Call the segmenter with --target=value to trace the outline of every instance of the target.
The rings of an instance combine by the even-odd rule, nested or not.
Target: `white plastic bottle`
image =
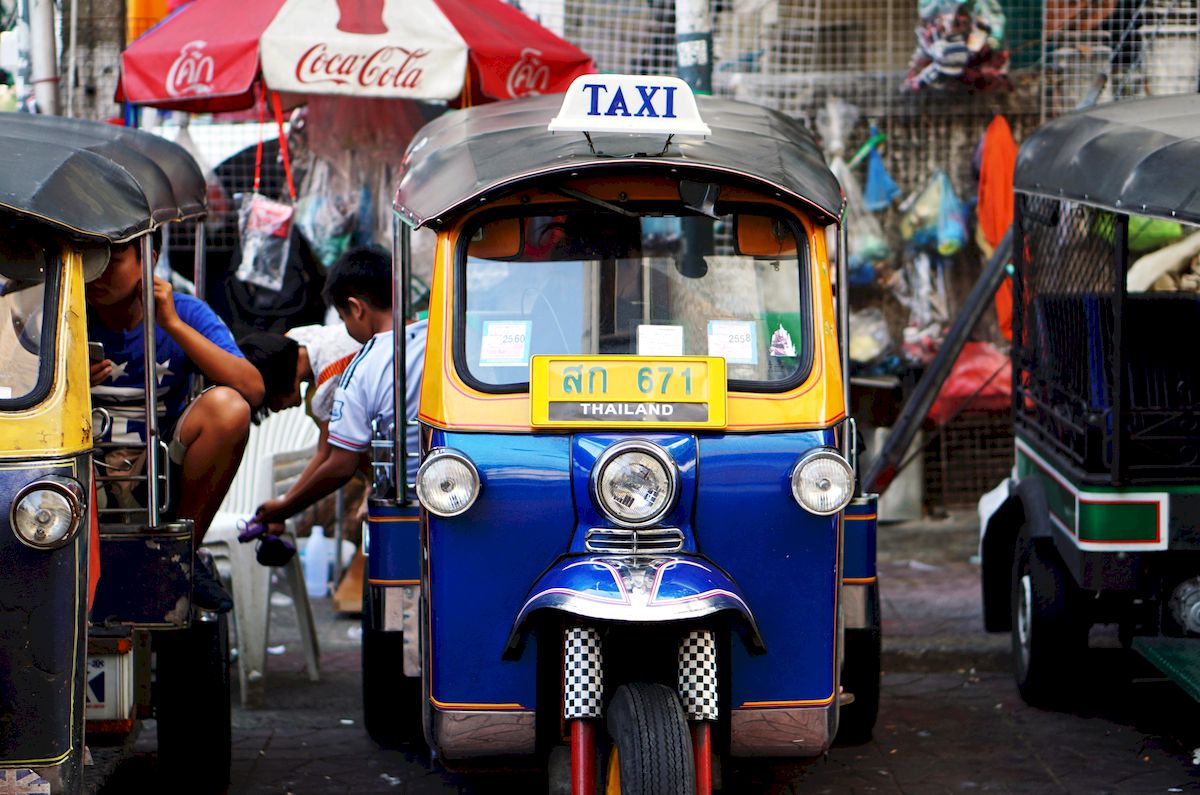
[[[329,586],[329,576],[331,541],[326,538],[324,528],[319,525],[314,525],[305,548],[304,561],[304,572],[307,594],[312,597],[323,597],[327,595]]]

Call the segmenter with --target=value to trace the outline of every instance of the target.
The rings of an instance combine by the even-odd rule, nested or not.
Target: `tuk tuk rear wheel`
[[[875,603],[873,614],[876,619],[872,627],[845,630],[845,660],[842,671],[841,682],[844,692],[853,694],[854,701],[840,708],[838,729],[835,742],[849,744],[863,744],[871,739],[878,715],[881,689],[882,645],[879,617],[878,590],[873,588]]]
[[[156,659],[156,714],[158,726],[158,755],[161,781],[188,782],[189,791],[219,793],[229,785],[232,756],[230,651],[227,614],[206,614],[217,617],[213,620],[193,619],[188,629],[158,632],[154,639]]]
[[[1054,708],[1069,705],[1080,671],[1079,666],[1087,646],[1088,623],[1083,616],[1084,607],[1079,590],[1051,542],[1045,539],[1032,540],[1022,535],[1014,560],[1012,586],[1012,645],[1016,683],[1023,700],[1032,706]]]
[[[421,694],[422,695],[421,677],[407,677],[402,674],[403,636],[402,632],[386,632],[370,628],[374,625],[368,587],[364,586],[362,618],[362,642],[361,651],[363,707],[364,725],[369,736],[382,748],[393,749],[412,743],[423,742]]]
[[[604,768],[615,766],[619,773],[619,790],[622,795],[691,795],[696,792],[695,765],[689,728],[676,693],[664,685],[638,682],[619,686],[607,711],[607,727],[612,743],[612,756]]]

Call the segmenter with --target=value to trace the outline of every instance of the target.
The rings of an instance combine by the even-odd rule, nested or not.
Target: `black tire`
[[[618,688],[608,708],[607,725],[611,741],[619,756],[621,795],[692,795],[696,792],[694,760],[690,732],[682,708],[674,691],[664,685],[647,683],[630,683]]]
[[[878,590],[873,588],[875,602],[873,626],[859,629],[849,629],[845,631],[845,653],[841,681],[843,691],[854,695],[854,701],[840,708],[838,729],[835,742],[843,744],[861,744],[870,741],[877,720],[880,702],[882,645],[879,619]]]
[[[1031,707],[1062,708],[1072,703],[1081,671],[1080,665],[1087,647],[1088,622],[1080,592],[1051,542],[1046,539],[1030,540],[1022,533],[1014,559],[1011,594],[1012,616],[1012,646],[1016,683],[1021,696]]]
[[[372,609],[368,586],[364,585],[362,620],[362,643],[361,652],[364,725],[369,736],[382,748],[394,749],[423,741],[421,706],[421,678],[404,676],[402,672],[403,646],[403,634],[399,632],[386,632],[373,629]]]
[[[215,620],[194,620],[187,630],[157,632],[154,641],[156,660],[155,682],[156,714],[158,725],[158,755],[161,778],[188,792],[207,793],[225,792],[230,780],[231,756],[231,692],[228,615],[206,613]]]

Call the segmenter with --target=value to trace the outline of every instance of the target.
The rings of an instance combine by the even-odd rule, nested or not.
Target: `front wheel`
[[[689,728],[681,706],[674,691],[664,685],[647,683],[630,683],[618,688],[608,709],[607,728],[613,745],[606,772],[607,784],[606,792],[618,792],[622,795],[692,795],[696,792],[694,759]]]
[[[1069,703],[1080,674],[1080,666],[1087,644],[1088,623],[1083,615],[1084,607],[1079,590],[1050,541],[1043,539],[1029,540],[1023,534],[1014,560],[1012,586],[1012,643],[1016,684],[1023,699],[1032,706],[1051,708],[1062,707]]]

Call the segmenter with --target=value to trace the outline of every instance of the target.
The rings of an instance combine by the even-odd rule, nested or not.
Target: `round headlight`
[[[791,477],[792,492],[798,503],[807,510],[818,515],[830,515],[843,510],[853,497],[854,489],[854,475],[852,469],[842,456],[832,451],[824,450],[811,453],[803,458],[796,466]]]
[[[14,500],[10,518],[10,523],[18,539],[28,546],[38,549],[52,549],[65,545],[71,539],[79,525],[82,514],[82,487],[71,479],[54,477],[34,482],[21,489]]]
[[[480,492],[480,480],[476,468],[464,454],[448,448],[441,448],[431,453],[419,468],[416,479],[417,496],[423,507],[432,513],[444,517],[456,516],[470,508]]]
[[[672,459],[666,451],[654,444],[638,439],[612,445],[600,456],[593,470],[593,498],[602,512],[616,524],[627,527],[638,527],[651,524],[662,518],[672,507],[676,492],[677,472]]]

